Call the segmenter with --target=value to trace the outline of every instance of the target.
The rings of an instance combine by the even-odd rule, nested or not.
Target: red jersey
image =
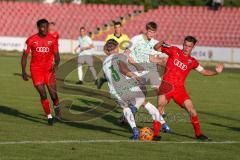
[[[35,34],[27,39],[26,44],[24,51],[26,54],[30,54],[30,50],[32,55],[30,67],[33,69],[34,67],[35,69],[42,68],[47,68],[52,66],[54,58],[54,55],[57,51],[58,53],[58,45],[57,41],[51,34],[47,34],[45,37],[41,37],[37,34]]]
[[[59,34],[55,31],[51,31],[53,32],[49,32],[58,42],[59,39]]]
[[[185,80],[191,70],[196,68],[199,66],[199,62],[194,58],[189,55],[185,55],[183,51],[180,49],[176,47],[163,47],[162,45],[161,50],[161,52],[166,53],[169,57],[167,61],[166,66],[165,72],[163,76],[163,80],[168,82],[172,84],[175,88],[182,87],[184,86]]]

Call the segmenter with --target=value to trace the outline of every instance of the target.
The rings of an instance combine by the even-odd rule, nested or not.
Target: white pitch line
[[[151,143],[168,144],[240,144],[240,141],[211,141],[207,142],[193,141],[156,141],[158,142],[150,141],[142,141],[124,140],[106,140],[102,139],[104,140],[69,140],[51,141],[12,141],[0,142],[0,145],[5,145],[22,144],[61,144],[82,143]]]

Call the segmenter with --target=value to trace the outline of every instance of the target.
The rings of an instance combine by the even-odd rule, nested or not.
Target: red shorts
[[[55,84],[56,82],[56,78],[55,73],[51,70],[53,69],[31,69],[31,75],[34,86],[40,85],[43,84],[49,85],[51,84]]]
[[[168,102],[169,103],[172,98],[173,98],[173,99],[178,105],[183,106],[184,101],[188,99],[190,99],[190,98],[184,86],[180,87],[177,87],[171,86],[171,90],[169,90],[169,83],[167,83],[163,81],[164,82],[160,85],[159,90],[159,94],[161,95],[165,95]],[[168,90],[167,92],[165,91]]]

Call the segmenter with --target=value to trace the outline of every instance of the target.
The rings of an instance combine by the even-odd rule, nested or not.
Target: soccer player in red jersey
[[[49,32],[58,42],[59,39],[59,35],[57,31],[56,33],[54,26],[55,28],[56,23],[54,22],[50,22],[49,25]]]
[[[49,23],[46,19],[42,19],[37,21],[38,33],[31,36],[27,39],[25,49],[24,49],[21,61],[22,71],[22,76],[23,80],[27,81],[28,79],[26,71],[27,58],[31,51],[31,57],[30,70],[33,83],[38,92],[40,96],[41,103],[48,120],[49,125],[53,125],[53,118],[51,114],[49,102],[47,98],[47,92],[46,94],[45,84],[47,87],[50,95],[54,105],[55,115],[56,113],[57,118],[60,118],[61,114],[59,103],[59,99],[56,90],[56,84],[55,71],[59,65],[60,59],[57,40],[50,34],[48,33],[48,29]]]
[[[185,109],[190,115],[191,122],[195,131],[195,135],[197,139],[204,140],[209,140],[207,136],[203,135],[200,130],[200,125],[197,113],[193,104],[185,88],[185,80],[191,70],[194,69],[204,76],[211,76],[219,74],[223,71],[223,64],[217,64],[215,71],[209,70],[204,69],[195,58],[191,57],[191,52],[197,42],[196,38],[190,36],[185,37],[182,50],[176,47],[164,45],[163,43],[159,43],[154,46],[155,50],[165,53],[169,56],[167,61],[166,66],[165,72],[163,77],[163,81],[159,88],[158,105],[160,113],[162,113],[165,105],[172,99],[180,106]],[[171,91],[166,93],[165,90],[169,90],[169,87],[171,87]]]

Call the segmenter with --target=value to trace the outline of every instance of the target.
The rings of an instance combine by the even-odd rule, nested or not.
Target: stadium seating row
[[[230,8],[225,7],[218,11],[211,10],[207,7],[189,7],[185,6],[181,7],[172,6],[162,6],[157,9],[149,11],[143,14],[139,14],[139,15],[133,18],[133,20],[126,24],[124,27],[125,32],[131,37],[144,31],[145,24],[150,21],[156,21],[159,27],[157,38],[160,39],[169,39],[172,43],[177,44],[181,44],[183,37],[187,35],[191,35],[196,36],[199,41],[199,45],[215,46],[230,47],[240,47],[240,12],[240,8]]]
[[[172,6],[161,6],[157,9],[153,9],[130,18],[131,19],[124,22],[123,28],[126,34],[127,34],[131,37],[144,31],[145,24],[150,21],[155,21],[159,27],[157,39],[168,39],[175,44],[181,44],[184,36],[189,35],[196,36],[199,41],[199,45],[230,47],[240,47],[240,8],[230,7],[225,7],[217,11],[210,10],[208,7]],[[133,13],[137,11],[142,11],[144,10],[143,6],[116,5],[90,4],[51,4],[37,3],[0,1],[0,24],[1,28],[0,32],[0,36],[28,36],[35,32],[36,32],[35,22],[41,18],[46,18],[57,23],[56,28],[62,38],[66,38],[75,39],[78,35],[79,28],[82,26],[86,27],[88,31],[94,32],[98,28],[100,28],[106,24],[110,24],[112,21]],[[101,31],[98,36],[94,36],[96,40],[104,40],[107,34],[111,33],[111,30]]]
[[[74,39],[78,36],[79,28],[84,25],[88,31],[94,31],[98,27],[100,27],[118,18],[134,12],[136,10],[143,10],[143,6],[114,5],[80,4],[82,5],[74,4],[52,4],[36,3],[22,2],[0,1],[0,26],[2,26],[0,31],[0,35],[5,36],[28,36],[36,32],[35,24],[38,19],[43,18],[47,18],[48,20],[56,22],[56,28],[60,34],[61,38],[74,38]]]

